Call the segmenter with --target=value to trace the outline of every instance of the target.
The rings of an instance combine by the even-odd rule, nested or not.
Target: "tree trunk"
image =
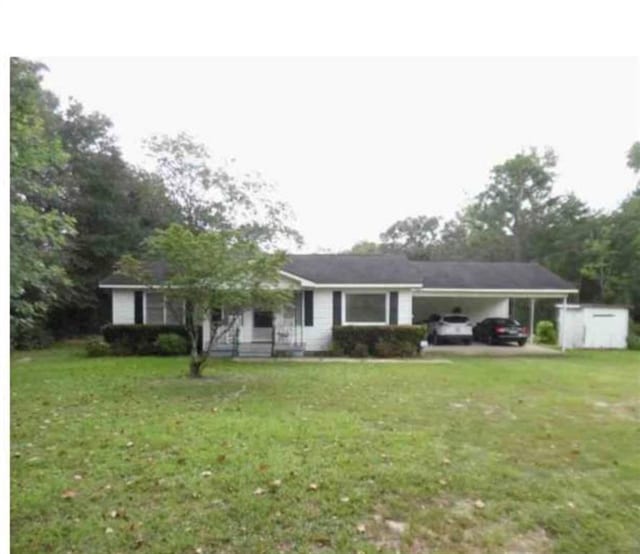
[[[201,372],[204,360],[203,357],[198,354],[197,333],[193,333],[190,329],[189,333],[191,338],[190,370],[189,375],[195,378],[201,377]]]

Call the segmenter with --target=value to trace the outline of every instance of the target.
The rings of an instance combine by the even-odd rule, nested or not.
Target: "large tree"
[[[405,252],[410,258],[417,259],[430,259],[433,254],[433,250],[438,234],[440,222],[439,218],[422,215],[414,217],[408,217],[402,220],[396,222],[380,235],[380,239],[384,249],[387,251],[398,252]]]
[[[60,334],[97,331],[106,316],[98,309],[104,305],[99,303],[98,281],[112,270],[114,264],[124,254],[138,251],[142,242],[154,229],[166,227],[169,223],[178,221],[179,211],[168,199],[162,182],[153,175],[137,169],[126,163],[111,132],[112,124],[107,117],[97,112],[86,113],[79,102],[72,100],[66,110],[58,115],[59,136],[69,159],[60,183],[65,194],[61,200],[63,209],[75,218],[78,234],[69,242],[64,259],[65,268],[73,284],[73,288],[49,315],[50,324]]]
[[[175,137],[155,136],[146,141],[148,152],[155,162],[155,171],[163,181],[171,198],[180,207],[182,219],[187,226],[194,230],[236,230],[263,246],[271,248],[278,245],[292,242],[298,245],[302,243],[302,237],[291,225],[293,217],[288,206],[274,198],[274,187],[258,174],[239,173],[232,164],[214,164],[206,147],[184,132]]]
[[[540,155],[533,147],[529,152],[522,152],[493,168],[490,181],[486,189],[477,196],[475,219],[487,231],[499,232],[508,237],[512,250],[512,259],[516,261],[526,261],[531,257],[530,242],[532,234],[543,222],[559,200],[552,195],[552,186],[555,175],[556,155],[550,148]]]
[[[61,259],[66,245],[75,232],[74,220],[60,209],[63,194],[60,179],[68,158],[65,153],[55,127],[55,101],[41,87],[41,74],[46,69],[44,65],[13,57],[10,63],[10,208],[11,255],[10,266],[11,273],[10,296],[11,336],[13,344],[20,344],[29,333],[40,324],[48,309],[57,301],[68,282]]]
[[[281,287],[279,271],[285,263],[285,254],[280,251],[273,253],[265,253],[256,242],[235,231],[196,231],[173,223],[167,230],[158,230],[146,241],[143,255],[139,258],[125,256],[120,263],[120,271],[144,282],[153,282],[145,270],[151,262],[162,262],[166,267],[166,277],[162,282],[156,283],[158,291],[162,292],[173,301],[184,302],[186,309],[186,328],[191,341],[189,372],[190,377],[200,377],[209,356],[209,350],[214,341],[230,330],[244,309],[254,307],[265,309],[274,309],[292,300],[292,291]],[[204,319],[222,310],[226,313],[226,320],[211,329],[209,344],[203,346],[202,352],[198,352],[198,328]]]

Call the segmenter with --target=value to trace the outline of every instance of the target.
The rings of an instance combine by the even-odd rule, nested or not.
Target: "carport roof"
[[[454,261],[413,261],[412,263],[419,272],[422,278],[423,288],[431,289],[532,290],[575,290],[575,286],[537,263],[511,262],[476,262]]]

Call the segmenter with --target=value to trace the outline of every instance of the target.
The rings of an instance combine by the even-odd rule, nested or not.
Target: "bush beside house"
[[[416,355],[419,351],[420,342],[424,339],[426,332],[426,327],[421,325],[401,325],[397,326],[338,326],[333,328],[333,341],[332,352],[336,355],[343,355],[357,357],[373,356],[380,357],[406,357]]]
[[[535,330],[535,339],[536,343],[543,344],[548,344],[553,345],[557,344],[557,333],[553,322],[546,320],[542,320],[537,323]]]
[[[186,329],[179,325],[107,325],[102,328],[104,341],[108,343],[113,354],[123,355],[188,354],[188,337]],[[165,338],[168,334],[172,338]]]

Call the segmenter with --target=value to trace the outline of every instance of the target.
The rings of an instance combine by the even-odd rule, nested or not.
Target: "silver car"
[[[473,326],[470,320],[467,316],[460,314],[448,314],[432,318],[429,327],[428,339],[430,343],[435,345],[450,342],[461,343],[467,345],[471,344],[473,339]]]

